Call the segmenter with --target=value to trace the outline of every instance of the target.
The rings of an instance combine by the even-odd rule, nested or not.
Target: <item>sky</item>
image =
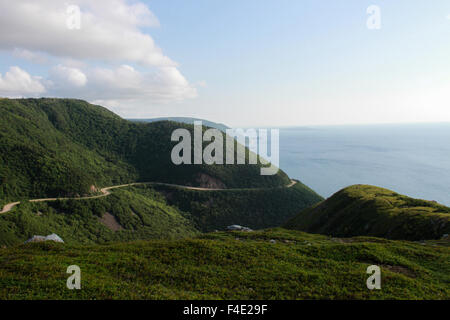
[[[199,117],[237,127],[246,127],[425,122],[450,122],[450,1],[400,0],[301,0],[160,0],[138,1],[116,0],[14,0],[0,0],[0,97],[63,97],[83,99],[106,107],[125,118],[147,118],[171,116]],[[79,21],[76,8],[80,9]],[[367,10],[375,5],[376,10]]]

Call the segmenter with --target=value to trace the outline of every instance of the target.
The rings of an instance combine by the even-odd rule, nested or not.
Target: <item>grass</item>
[[[450,299],[450,250],[447,242],[439,244],[432,242],[426,245],[403,241],[394,241],[367,237],[363,238],[337,239],[281,229],[274,229],[249,233],[211,233],[189,239],[177,240],[159,240],[86,246],[51,243],[27,244],[0,250],[0,299]],[[374,263],[382,268],[382,290],[369,291],[366,286],[366,268]],[[80,266],[82,274],[82,289],[78,291],[66,290],[66,267],[74,264]]]
[[[352,236],[367,235],[393,239],[419,240],[428,239],[439,239],[445,234],[450,233],[450,208],[446,207],[435,202],[411,198],[386,189],[365,185],[356,185],[341,190],[328,199],[310,208],[306,209],[289,221],[285,226],[290,229],[294,229],[308,232],[345,237]]]

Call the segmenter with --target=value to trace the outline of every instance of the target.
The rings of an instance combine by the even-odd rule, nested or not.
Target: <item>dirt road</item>
[[[32,199],[27,201],[32,202],[44,202],[62,200],[77,200],[94,199],[108,196],[111,194],[110,190],[137,185],[144,185],[148,184],[168,186],[181,188],[189,190],[206,191],[234,190],[243,190],[242,188],[238,189],[217,189],[196,187],[186,186],[173,184],[153,182],[143,182],[141,183],[134,183],[112,186],[100,189],[102,194],[94,196],[81,197],[73,198],[54,198]],[[5,205],[0,212],[0,214],[10,212],[15,206],[20,204],[20,202],[13,202]],[[290,184],[285,187],[290,188],[298,182],[292,179]],[[246,188],[247,191],[250,188]],[[253,188],[256,189],[261,189],[259,188]]]

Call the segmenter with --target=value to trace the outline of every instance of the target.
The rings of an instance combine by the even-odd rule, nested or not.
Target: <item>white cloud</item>
[[[148,104],[149,102],[164,103],[171,101],[177,101],[189,98],[193,98],[197,96],[197,91],[195,87],[191,86],[188,82],[175,67],[163,67],[154,72],[142,73],[136,70],[131,66],[127,65],[123,65],[113,69],[105,68],[97,68],[86,70],[85,73],[80,70],[59,65],[55,71],[51,73],[51,82],[59,84],[53,86],[51,91],[55,96],[77,97],[91,101],[115,101],[115,104],[108,103],[108,105],[117,105],[120,101],[124,101],[128,104],[132,101],[141,101]],[[61,79],[67,79],[62,82]],[[77,87],[75,81],[79,84]],[[83,83],[87,85],[82,86]]]
[[[92,78],[93,83],[104,88],[108,88],[110,90],[117,90],[114,95],[122,95],[124,91],[129,92],[131,94],[135,94],[134,89],[137,90],[142,86],[143,79],[142,75],[138,72],[132,67],[128,65],[123,65],[115,69],[95,68],[90,74],[90,78]],[[115,92],[109,92],[108,95],[113,93]]]
[[[144,3],[134,1],[132,3],[125,0],[72,0],[69,5],[78,5],[81,10],[81,29],[70,30],[67,26],[67,3],[57,0],[20,0],[14,1],[0,0],[0,50],[11,51],[17,57],[49,66],[47,81],[32,76],[20,69],[30,79],[27,87],[15,85],[15,92],[25,96],[43,93],[50,96],[79,98],[91,101],[104,101],[120,110],[143,108],[147,108],[153,103],[164,103],[197,97],[197,90],[180,72],[176,63],[163,54],[162,50],[157,46],[151,36],[142,31],[143,27],[159,27],[159,21]],[[12,79],[8,79],[6,83],[13,83]]]
[[[45,92],[46,90],[43,81],[41,77],[32,76],[28,73],[20,68],[16,66],[10,68],[8,72],[7,71],[3,77],[0,72],[0,95],[8,97],[21,97],[24,95],[29,95],[34,96]]]
[[[80,70],[76,68],[67,67],[65,66],[59,65],[51,69],[51,76],[52,80],[57,80],[53,82],[60,86],[66,86],[81,87],[85,86],[87,82],[87,78],[85,74]]]
[[[98,0],[94,1],[82,0],[72,0],[70,5],[79,5],[81,9],[81,28],[77,30],[72,30],[67,27],[67,21],[70,17],[66,10],[67,6],[64,2],[57,0],[18,0],[14,1],[6,0],[0,0],[0,49],[12,50],[18,48],[32,51],[41,51],[57,57],[70,57],[76,59],[94,59],[115,61],[124,60],[138,63],[148,66],[166,66],[175,64],[170,58],[166,57],[150,36],[142,32],[139,28],[145,26],[157,26],[159,22],[147,7],[143,3],[129,4],[124,0]]]

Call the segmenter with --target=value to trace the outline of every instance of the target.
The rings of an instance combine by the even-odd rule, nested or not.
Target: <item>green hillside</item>
[[[328,199],[303,211],[288,222],[285,227],[307,232],[346,237],[363,235],[380,237],[391,239],[422,240],[427,239],[439,239],[445,234],[450,233],[450,208],[444,206],[434,202],[410,198],[386,189],[365,185],[356,185],[341,190]]]
[[[67,244],[85,244],[104,243],[114,241],[127,241],[149,239],[170,239],[183,238],[199,234],[189,216],[176,208],[167,204],[162,194],[150,189],[141,189],[137,193],[135,188],[117,189],[110,196],[96,199],[59,201],[36,203],[25,203],[4,214],[0,214],[0,245],[10,246],[20,244],[35,235],[48,235],[56,232]],[[100,219],[109,217],[108,223]]]
[[[402,241],[394,241],[372,238],[330,239],[323,236],[279,229],[246,233],[213,233],[190,239],[171,241],[156,241],[83,246],[48,243],[28,244],[0,250],[0,299],[230,299],[450,299],[450,249],[447,242],[431,242],[425,245]],[[374,264],[381,268],[381,290],[368,290],[366,286],[366,268]],[[67,275],[66,270],[69,265],[78,265],[81,269],[81,290],[67,290],[66,285]]]
[[[174,165],[170,158],[172,147],[177,143],[169,141],[173,130],[183,127],[193,132],[193,126],[168,121],[152,123],[136,123],[125,120],[102,107],[92,105],[84,101],[69,99],[0,99],[0,198],[4,202],[24,198],[69,195],[75,196],[89,193],[92,186],[107,186],[136,181],[157,181],[191,185],[201,185],[211,181],[227,188],[244,187],[273,187],[287,185],[290,181],[286,174],[280,170],[278,174],[273,176],[260,176],[260,165]]]
[[[450,299],[450,238],[442,236],[450,231],[450,208],[428,201],[413,199],[382,188],[360,185],[345,188],[326,200],[299,181],[292,182],[284,172],[271,176],[260,176],[260,165],[173,165],[170,157],[173,144],[170,140],[173,130],[181,127],[193,132],[193,125],[167,121],[144,123],[127,121],[105,109],[79,100],[63,99],[0,99],[0,206],[12,201],[22,201],[10,211],[0,215],[0,299]],[[382,268],[382,290],[369,291],[366,286],[366,268],[374,264]],[[82,269],[82,290],[71,291],[66,288],[67,268],[76,264]],[[79,196],[99,194],[99,188],[137,181],[154,183],[121,186],[102,197],[79,200]],[[23,243],[34,235],[46,235],[57,233],[66,243]],[[66,196],[74,199],[28,203],[28,198]],[[225,228],[233,223],[260,231],[242,232],[224,232]],[[288,229],[271,229],[283,225]],[[203,187],[194,189],[185,186]]]
[[[162,186],[154,186],[157,190],[162,192],[166,197],[168,203],[178,208],[184,212],[188,212],[191,219],[200,231],[204,232],[208,232],[216,230],[224,230],[228,225],[236,224],[256,229],[280,226],[298,213],[298,208],[306,208],[311,206],[324,199],[299,181],[295,185],[290,188],[271,188],[213,191],[200,191]]]
[[[13,245],[20,244],[34,235],[45,235],[56,233],[68,244],[100,244],[112,241],[125,241],[155,239],[187,238],[205,231],[225,230],[227,226],[234,224],[244,225],[255,229],[279,226],[292,217],[301,208],[305,208],[321,200],[319,196],[311,197],[311,191],[299,183],[290,188],[256,189],[212,191],[196,191],[160,185],[142,185],[117,189],[110,196],[94,199],[31,203],[26,202],[16,207],[10,212],[0,215],[0,245]],[[99,219],[107,216],[120,230],[113,230]]]

